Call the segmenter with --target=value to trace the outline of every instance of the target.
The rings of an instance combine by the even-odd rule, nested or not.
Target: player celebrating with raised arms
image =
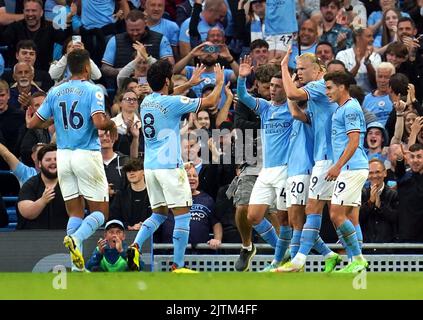
[[[368,159],[363,146],[366,129],[364,114],[357,100],[350,97],[349,91],[350,79],[346,73],[342,73],[336,72],[327,74],[323,77],[326,83],[326,93],[330,101],[338,104],[338,108],[333,115],[332,120],[332,145],[334,157],[334,164],[327,173],[326,180],[331,181],[336,181],[331,201],[330,216],[338,234],[342,234],[345,244],[352,254],[352,261],[344,268],[338,271],[344,273],[354,273],[362,271],[369,265],[362,255],[357,236],[355,227],[349,218],[354,216],[358,217],[358,211],[361,204],[361,192],[369,172]]]
[[[314,139],[313,156],[314,165],[311,173],[308,200],[305,211],[306,219],[300,237],[300,246],[297,253],[293,259],[276,270],[280,272],[295,272],[303,270],[307,256],[318,240],[322,217],[322,213],[325,203],[331,199],[334,182],[325,180],[327,172],[333,163],[333,158],[331,142],[331,117],[336,108],[336,104],[330,102],[325,94],[325,84],[323,77],[326,71],[325,67],[313,53],[305,53],[297,58],[297,69],[298,79],[302,87],[298,88],[291,76],[288,67],[289,56],[293,50],[289,49],[281,64],[283,83],[288,99],[295,101],[307,101],[307,114],[296,105],[292,104],[291,112],[294,118],[311,124]],[[321,251],[325,255],[326,272],[332,271],[339,261],[339,257],[329,249],[324,243],[320,243]],[[300,235],[295,234],[296,238]]]
[[[237,88],[239,100],[261,116],[261,135],[263,159],[263,167],[254,185],[250,198],[247,219],[259,235],[275,249],[275,256],[270,266],[266,267],[266,271],[276,268],[281,263],[292,236],[292,230],[288,222],[288,217],[286,206],[286,189],[289,137],[291,133],[293,119],[289,111],[282,83],[281,73],[274,74],[270,83],[270,89],[271,101],[253,97],[246,91],[246,78],[252,71],[251,59],[248,55],[242,62],[239,69],[239,75]],[[276,201],[277,215],[280,226],[280,233],[279,237],[270,222],[264,218],[266,212]]]
[[[184,257],[185,251],[188,241],[190,226],[190,207],[192,203],[192,197],[187,175],[181,158],[180,127],[181,116],[184,114],[215,106],[220,96],[224,81],[223,69],[217,64],[214,69],[216,80],[216,84],[211,94],[205,98],[191,99],[184,96],[169,96],[173,92],[172,71],[172,65],[166,61],[159,61],[150,66],[147,75],[147,80],[153,92],[144,99],[141,105],[140,110],[145,141],[145,157],[144,162],[146,186],[153,212],[151,216],[143,222],[134,242],[128,249],[128,268],[132,270],[139,270],[139,251],[143,244],[167,218],[168,208],[172,209],[175,219],[175,224],[173,233],[174,257],[172,268],[175,273],[191,273],[195,271],[185,268]]]
[[[52,117],[56,128],[57,146],[57,167],[59,183],[69,217],[67,228],[67,235],[64,240],[65,246],[69,249],[74,270],[82,271],[85,269],[82,248],[83,241],[89,238],[104,222],[108,217],[109,208],[108,197],[108,184],[104,170],[98,134],[98,129],[110,132],[111,136],[117,137],[117,130],[114,122],[106,117],[104,97],[101,89],[88,81],[91,71],[89,51],[82,49],[77,49],[68,54],[68,66],[72,75],[70,80],[50,90],[44,102],[31,119],[28,128],[40,128],[49,126]],[[84,219],[84,200],[87,201],[91,214]],[[33,110],[29,109],[27,114],[31,115]]]

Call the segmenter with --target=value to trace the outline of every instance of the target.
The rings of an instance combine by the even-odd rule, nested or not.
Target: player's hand
[[[45,189],[41,198],[45,205],[46,205],[50,202],[55,198],[55,194],[54,187],[48,187],[48,185]]]
[[[327,181],[335,181],[339,175],[341,170],[342,169],[335,165],[331,167],[328,172],[325,179]]]
[[[195,86],[201,83],[205,80],[205,78],[201,78],[201,76],[206,69],[206,67],[202,64],[197,64],[193,72],[191,77],[188,82],[191,87]]]
[[[221,241],[217,239],[212,239],[207,242],[207,243],[211,248],[215,250],[219,248],[221,244]]]
[[[100,238],[97,243],[97,247],[99,251],[103,256],[104,252],[104,251],[107,245],[107,240],[105,239]]]
[[[239,76],[242,77],[246,77],[250,75],[253,69],[251,57],[248,55],[243,58],[241,58],[239,68]]]
[[[31,105],[32,98],[30,93],[20,93],[18,97],[18,101],[21,105],[21,106],[25,108]]]
[[[281,62],[281,68],[288,68],[288,65],[289,61],[292,51],[292,47],[293,46],[289,45],[288,49],[284,57]]]

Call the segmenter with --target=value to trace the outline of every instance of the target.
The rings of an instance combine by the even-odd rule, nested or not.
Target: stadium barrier
[[[63,239],[66,233],[62,230],[20,230],[12,232],[0,232],[0,272],[49,272],[57,265],[62,265],[70,269],[70,260],[68,251],[63,245]],[[87,262],[97,244],[98,239],[104,236],[104,230],[99,230],[94,235],[84,242],[84,248],[83,253],[85,261]],[[152,251],[152,243],[147,241],[142,248],[142,258],[145,264],[147,271],[151,271]],[[130,244],[134,240],[137,233],[136,231],[127,231],[125,243]]]
[[[375,254],[373,255],[364,255],[369,262],[369,271],[374,272],[423,272],[423,255],[414,254],[382,255]],[[218,271],[234,271],[234,264],[240,255],[230,255],[209,254],[205,255],[186,255],[185,260],[187,267],[200,271],[209,271],[213,272]],[[408,250],[423,249],[423,244],[409,243],[368,243],[363,245],[363,249],[383,249]],[[153,254],[154,259],[153,268],[154,271],[168,271],[172,263],[172,255],[159,255]],[[324,268],[324,260],[322,256],[318,255],[310,255],[306,263],[305,272],[321,272]],[[252,261],[250,271],[258,271],[263,269],[273,258],[273,254],[257,254]],[[170,250],[173,248],[173,244],[154,244],[152,250]],[[222,244],[219,249],[225,250],[240,249],[240,244]],[[256,244],[257,250],[267,250],[272,253],[271,245],[266,244]],[[211,248],[206,244],[197,244],[194,249],[202,250]],[[341,244],[326,244],[332,249],[343,249]],[[346,255],[342,255],[343,260],[339,267],[345,266],[349,262]],[[190,244],[187,249],[192,249]]]
[[[62,244],[65,231],[59,230],[20,230],[12,232],[0,232],[0,272],[49,272],[57,265],[62,265],[69,268],[70,264],[69,254]],[[187,254],[185,259],[188,267],[201,271],[234,271],[234,265],[238,255],[240,244],[222,244],[219,251],[232,250],[232,254],[209,254],[199,254],[195,255]],[[423,272],[423,255],[409,254],[405,255],[365,255],[370,263],[370,271],[411,272]],[[173,244],[155,244],[146,241],[142,249],[142,258],[145,264],[145,271],[169,271],[172,261],[172,251],[167,254],[156,254],[158,250],[173,250]],[[273,255],[273,251],[269,245],[260,243],[256,245],[260,253],[253,258],[251,270],[256,271],[261,270],[266,264],[271,262]],[[423,249],[423,244],[377,243],[367,243],[362,246],[367,249],[375,248],[384,249],[406,249],[410,250]],[[103,236],[103,230],[99,230],[84,243],[84,257],[87,261],[92,253],[99,238]],[[306,271],[312,272],[321,271],[324,265],[323,257],[316,255],[310,255],[306,265]],[[133,231],[126,231],[126,244],[132,243],[137,232]],[[211,250],[207,244],[199,244],[194,248],[200,250],[206,249]],[[342,249],[340,244],[327,244],[331,249]],[[347,261],[347,257],[343,256],[343,266]],[[190,244],[187,249],[192,249]]]

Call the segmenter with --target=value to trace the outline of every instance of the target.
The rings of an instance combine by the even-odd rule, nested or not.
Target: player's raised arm
[[[288,99],[296,101],[303,101],[308,99],[306,92],[302,89],[297,87],[289,72],[288,64],[290,55],[291,55],[292,51],[291,46],[288,50],[287,54],[286,54],[281,62],[281,68],[284,90],[285,88],[286,95]]]
[[[220,97],[224,83],[224,67],[221,67],[220,64],[216,64],[214,68],[216,83],[215,82],[215,87],[209,96],[206,97],[202,99],[201,108],[202,109],[212,107],[217,105],[219,97]]]
[[[297,102],[288,98],[287,101],[289,110],[293,118],[309,124],[310,120],[307,116],[303,109],[302,109],[298,106]],[[291,78],[294,82],[295,83],[296,74],[294,73]]]
[[[252,60],[250,56],[247,56],[241,59],[241,63],[239,67],[239,75],[237,85],[237,92],[239,101],[240,101],[250,109],[255,109],[257,104],[257,100],[248,93],[246,87],[246,77],[248,77],[253,69],[252,64]]]

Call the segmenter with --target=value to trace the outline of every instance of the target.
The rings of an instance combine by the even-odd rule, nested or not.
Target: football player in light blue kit
[[[140,107],[140,112],[145,142],[145,157],[144,162],[146,186],[153,213],[149,218],[144,221],[133,243],[128,249],[128,267],[132,270],[139,269],[139,250],[145,242],[167,218],[168,208],[172,209],[175,219],[175,224],[173,233],[174,255],[172,270],[178,273],[191,273],[196,271],[185,268],[184,256],[189,234],[191,216],[189,212],[192,204],[192,197],[186,171],[182,162],[180,140],[180,121],[183,114],[194,112],[215,106],[222,90],[224,78],[222,69],[219,65],[215,65],[216,86],[210,95],[201,99],[191,99],[184,96],[170,96],[169,92],[173,92],[172,73],[172,65],[166,61],[159,61],[150,66],[147,75],[147,80],[153,92],[144,99]]]
[[[296,18],[296,5],[295,0],[266,0],[265,23],[265,29],[264,27],[265,39],[269,45],[269,51],[270,55],[269,59],[277,57],[283,58],[285,55],[289,47],[297,37],[298,25]]]
[[[326,83],[326,93],[330,101],[338,103],[338,107],[332,118],[332,144],[334,159],[334,164],[329,170],[326,177],[327,180],[336,182],[332,198],[330,212],[331,220],[335,227],[338,234],[342,234],[344,240],[347,247],[352,254],[352,261],[344,268],[338,271],[344,273],[356,273],[365,270],[368,264],[362,255],[355,227],[351,220],[358,220],[358,213],[361,202],[361,192],[369,172],[368,159],[363,146],[366,129],[364,114],[357,100],[350,97],[349,90],[350,81],[346,73],[330,73],[323,76]]]
[[[298,89],[290,74],[288,68],[288,58],[291,53],[289,48],[287,55],[281,62],[281,66],[283,78],[283,83],[288,99],[296,101],[307,101],[309,118],[306,119],[304,112],[294,105],[293,116],[299,120],[307,120],[312,126],[314,139],[313,158],[314,164],[310,180],[309,196],[306,208],[306,220],[301,234],[300,245],[298,252],[294,258],[278,269],[278,271],[285,272],[294,272],[303,270],[307,256],[319,237],[319,233],[322,219],[322,213],[325,203],[331,199],[333,188],[333,183],[325,180],[327,172],[332,165],[331,126],[331,118],[333,113],[336,109],[336,104],[330,102],[325,94],[326,89],[323,77],[326,71],[324,66],[313,53],[305,53],[297,58],[297,70],[299,82],[304,86]],[[337,256],[329,257],[333,259],[332,264],[336,265],[337,261]]]
[[[289,150],[287,190],[287,205],[290,225],[293,227],[293,235],[291,241],[290,249],[291,259],[293,259],[299,250],[302,231],[305,220],[305,209],[308,198],[308,193],[310,182],[310,178],[314,164],[313,157],[313,151],[314,141],[313,132],[310,121],[310,115],[308,110],[304,108],[300,108],[304,114],[297,114],[298,107],[295,102],[288,100],[288,104],[291,114],[301,117],[301,120],[294,119],[292,131],[290,138]],[[319,235],[313,247],[312,248],[325,257],[325,272],[331,272],[334,268],[337,262],[341,261],[340,257],[327,247]]]
[[[110,131],[111,136],[117,137],[117,131],[115,123],[106,117],[104,97],[101,89],[88,81],[91,72],[89,51],[82,49],[77,49],[68,54],[68,66],[72,76],[70,80],[50,90],[44,102],[32,118],[28,128],[41,128],[51,124],[50,118],[54,119],[57,141],[57,167],[59,183],[69,217],[67,228],[67,235],[64,240],[64,244],[70,251],[72,262],[79,271],[84,270],[84,260],[82,254],[82,243],[92,235],[104,222],[108,217],[109,208],[108,197],[108,186],[103,164],[98,135],[98,129]],[[87,201],[91,214],[84,219],[84,200]]]
[[[291,133],[293,119],[288,109],[285,93],[282,84],[281,74],[275,74],[271,80],[270,87],[271,101],[253,97],[246,91],[246,78],[252,71],[251,59],[248,55],[240,64],[238,83],[237,87],[239,100],[261,116],[261,133],[263,160],[263,167],[254,185],[250,198],[247,219],[259,235],[275,249],[275,255],[271,265],[276,267],[282,262],[285,252],[289,245],[292,234],[292,230],[288,222],[288,215],[286,211],[286,188],[289,137]],[[270,222],[264,216],[269,207],[276,201],[277,215],[280,226],[280,233],[279,237]]]

